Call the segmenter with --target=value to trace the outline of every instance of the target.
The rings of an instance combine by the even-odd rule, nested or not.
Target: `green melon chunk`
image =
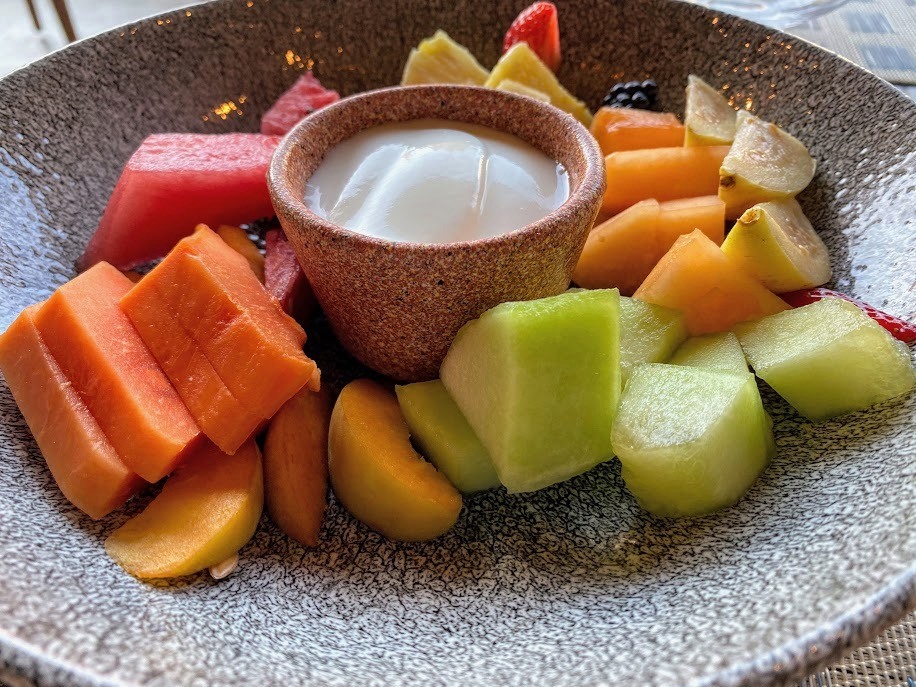
[[[491,456],[497,475],[510,492],[531,492],[577,475],[612,457],[610,433],[620,394],[619,343],[619,296],[616,289],[572,292],[538,300],[500,304],[462,327],[451,346],[440,370],[442,382]]]
[[[668,362],[673,365],[677,365],[707,369],[717,371],[737,373],[748,373],[748,366],[741,345],[736,335],[730,331],[693,337],[686,340],[677,350]]]
[[[817,421],[860,410],[905,393],[914,386],[914,372],[908,347],[895,339],[884,329],[851,303],[838,299],[826,299],[767,317],[736,328],[745,355],[757,374],[805,417]]]
[[[663,517],[698,516],[732,505],[745,494],[775,454],[771,423],[763,408],[754,376],[749,373],[736,374],[663,364],[649,364],[637,367],[628,382],[614,426],[612,438],[614,448],[622,464],[622,475],[628,488],[646,510]]]
[[[687,337],[687,330],[682,313],[677,310],[627,297],[620,297],[620,359],[622,382],[625,383],[636,366],[643,363],[664,362]]]
[[[463,493],[470,493],[498,487],[500,483],[488,454],[440,380],[394,387],[403,414],[412,436],[423,455]]]

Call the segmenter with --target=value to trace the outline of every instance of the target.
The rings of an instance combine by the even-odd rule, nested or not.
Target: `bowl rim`
[[[275,207],[280,208],[299,226],[311,225],[323,233],[377,249],[433,253],[467,251],[496,247],[518,241],[558,225],[569,226],[579,208],[593,204],[596,195],[603,197],[606,183],[604,157],[597,142],[584,125],[569,114],[546,103],[519,94],[476,86],[445,84],[424,84],[418,85],[385,87],[351,95],[321,109],[300,122],[284,136],[272,157],[267,176],[269,190]],[[289,162],[299,146],[299,142],[354,107],[388,97],[407,98],[445,92],[473,95],[504,101],[508,106],[532,108],[552,126],[567,129],[584,159],[583,173],[565,201],[555,209],[537,220],[511,231],[473,240],[446,242],[397,241],[358,232],[332,222],[311,210],[292,189],[293,183],[289,177]],[[358,133],[383,124],[437,119],[433,117],[396,118],[360,129]],[[447,121],[475,124],[458,118]],[[324,150],[316,168],[320,165],[328,150]]]
[[[768,687],[792,679],[798,679],[840,658],[843,653],[874,637],[916,609],[916,559],[910,566],[887,581],[864,601],[803,635],[777,646],[762,648],[758,656],[712,672],[697,679],[690,687]],[[130,683],[93,673],[85,667],[47,655],[38,647],[9,633],[0,626],[0,678],[17,683],[61,687],[136,687]],[[916,114],[916,103],[884,79],[845,57],[800,37],[718,10],[713,10],[685,0],[658,0],[677,6],[689,6],[688,10],[711,21],[726,19],[731,25],[748,27],[767,32],[784,43],[802,47],[868,76],[892,98],[896,100],[912,114]],[[56,60],[64,58],[73,48],[112,40],[127,28],[160,19],[177,18],[190,9],[204,17],[218,5],[237,4],[245,7],[246,0],[215,0],[211,2],[192,0],[168,12],[157,12],[68,45],[0,77],[0,83],[15,81],[31,71],[52,70]]]

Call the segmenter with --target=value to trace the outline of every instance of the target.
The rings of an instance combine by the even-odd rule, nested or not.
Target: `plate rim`
[[[916,609],[916,559],[909,566],[862,603],[806,633],[775,647],[766,648],[759,655],[692,680],[688,687],[770,687],[802,679],[838,660],[848,651],[863,646]],[[102,676],[73,663],[48,656],[38,647],[22,640],[0,626],[0,681],[9,683],[9,687],[136,687],[137,683]],[[916,103],[888,81],[846,57],[801,37],[719,10],[714,10],[687,0],[648,0],[681,6],[687,11],[713,19],[717,17],[757,31],[766,31],[781,41],[803,46],[808,50],[839,61],[852,70],[866,74],[873,79],[892,97],[897,97],[904,107],[916,115]],[[154,13],[63,46],[38,59],[21,66],[0,78],[0,85],[21,77],[29,70],[42,68],[75,46],[108,40],[134,26],[179,15],[188,10],[208,12],[215,6],[242,5],[247,0],[191,0],[165,12]],[[628,0],[639,4],[647,0]]]

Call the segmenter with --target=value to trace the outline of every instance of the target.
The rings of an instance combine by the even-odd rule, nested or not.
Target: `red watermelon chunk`
[[[261,122],[261,133],[272,135],[285,135],[300,121],[313,112],[325,106],[336,102],[340,97],[337,91],[325,89],[314,75],[310,71],[299,77],[289,89],[283,93],[263,116]]]
[[[241,224],[275,214],[267,191],[266,172],[280,137],[238,133],[234,134],[157,134],[147,137],[127,162],[98,227],[77,264],[81,270],[105,260],[122,270],[165,256],[182,237],[192,234],[197,225],[203,223],[213,226]]]
[[[317,308],[317,300],[290,244],[282,230],[269,230],[265,236],[265,289],[278,300],[284,311],[301,323],[307,321],[314,313]]]

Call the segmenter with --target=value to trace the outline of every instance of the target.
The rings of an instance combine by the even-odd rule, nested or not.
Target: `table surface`
[[[789,31],[840,54],[866,67],[916,99],[916,0],[852,0],[835,11],[797,26]],[[916,612],[892,628],[868,645],[851,653],[834,666],[805,680],[799,687],[916,687]],[[0,0],[4,23],[0,30],[0,76],[64,45],[65,40],[48,1],[35,0],[43,30],[36,32],[29,17],[25,0]],[[78,36],[85,36],[153,14],[190,3],[169,0],[68,0]]]

